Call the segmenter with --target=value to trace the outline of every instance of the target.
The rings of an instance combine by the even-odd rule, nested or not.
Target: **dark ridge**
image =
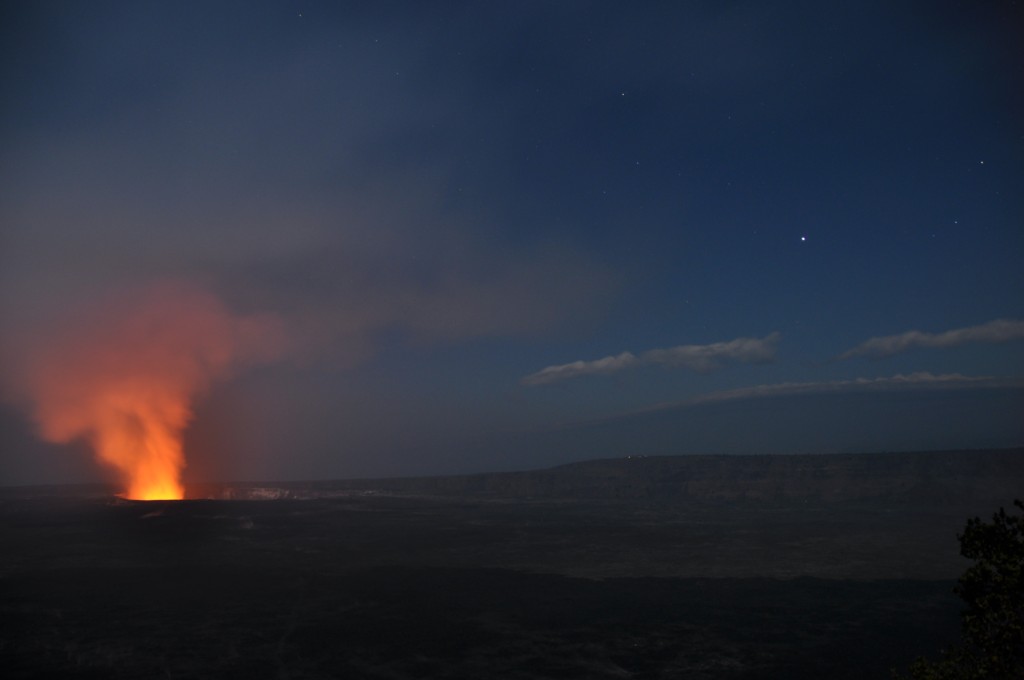
[[[345,480],[277,485],[278,489],[296,492],[377,492],[424,495],[552,499],[612,499],[672,502],[748,502],[777,504],[812,503],[880,502],[891,505],[1007,503],[1024,490],[1024,447],[1019,449],[847,454],[638,456],[572,463],[542,470],[433,477]]]

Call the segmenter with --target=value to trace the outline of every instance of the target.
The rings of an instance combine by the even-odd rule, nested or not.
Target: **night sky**
[[[16,376],[25,352],[96,301],[170,281],[210,292],[234,315],[279,320],[288,341],[272,358],[239,363],[198,391],[186,437],[187,479],[311,479],[525,469],[583,459],[640,454],[848,452],[1017,446],[1024,443],[1024,57],[1019,45],[1024,7],[1016,2],[867,2],[433,2],[5,2],[0,23],[0,325],[5,399],[0,415],[0,484],[64,483],[105,478],[84,444],[43,442]]]

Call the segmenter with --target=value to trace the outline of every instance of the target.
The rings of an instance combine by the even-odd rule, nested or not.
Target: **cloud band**
[[[858,357],[884,358],[918,348],[949,348],[975,343],[999,343],[1024,339],[1024,321],[1009,319],[997,319],[981,325],[956,329],[940,333],[930,333],[913,330],[901,334],[871,338],[837,357],[842,360]]]
[[[671,367],[680,367],[702,372],[713,371],[726,362],[749,363],[768,363],[775,359],[776,347],[781,334],[776,332],[762,338],[739,338],[729,341],[700,345],[682,345],[674,347],[648,350],[638,356],[628,351],[620,354],[590,361],[577,361],[565,364],[548,366],[521,379],[522,385],[535,386],[586,375],[611,373],[641,365],[658,364]]]

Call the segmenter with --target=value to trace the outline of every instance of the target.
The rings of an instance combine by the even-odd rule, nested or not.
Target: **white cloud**
[[[781,334],[775,332],[763,338],[738,338],[731,341],[702,345],[686,345],[665,349],[656,349],[645,352],[641,357],[643,362],[664,364],[670,366],[680,366],[700,371],[715,370],[725,360],[747,363],[768,363],[775,359],[776,346]]]
[[[981,325],[957,329],[939,333],[929,333],[916,330],[890,336],[874,337],[847,351],[839,356],[841,360],[863,356],[875,358],[883,358],[921,347],[944,348],[955,347],[972,343],[999,343],[1024,339],[1024,321],[1009,319],[997,319]]]
[[[762,338],[738,338],[730,341],[701,345],[684,345],[668,348],[648,350],[638,357],[629,351],[591,361],[580,360],[565,364],[550,366],[522,378],[521,384],[533,386],[596,373],[609,373],[644,364],[659,364],[672,367],[682,367],[698,371],[709,371],[719,368],[723,362],[729,361],[745,363],[766,363],[774,360],[780,334],[776,332]]]
[[[834,396],[861,393],[964,390],[994,388],[1024,389],[1024,380],[1017,378],[999,378],[992,376],[968,376],[956,373],[938,375],[927,372],[916,372],[911,374],[899,374],[883,377],[811,382],[790,382],[766,384],[708,393],[683,400],[659,403],[627,411],[605,415],[589,420],[562,423],[555,425],[549,429],[563,429],[609,422],[657,412],[688,409],[700,405],[767,398],[812,395]]]
[[[958,373],[934,375],[928,372],[916,372],[908,375],[898,374],[889,377],[859,378],[844,380],[798,383],[794,382],[760,385],[717,392],[702,395],[681,404],[671,405],[676,406],[753,398],[812,394],[886,391],[906,389],[951,389],[969,387],[996,386],[996,380],[990,376],[966,376]]]
[[[629,352],[624,352],[618,355],[606,357],[592,361],[576,361],[568,364],[549,366],[539,371],[524,377],[521,381],[524,385],[538,385],[589,374],[614,372],[640,363],[636,356]]]

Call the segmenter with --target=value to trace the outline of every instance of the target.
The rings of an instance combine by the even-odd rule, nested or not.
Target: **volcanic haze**
[[[185,497],[180,475],[186,464],[181,435],[193,416],[192,401],[214,381],[241,364],[272,360],[281,354],[285,343],[282,323],[272,315],[238,316],[229,311],[219,298],[201,287],[183,281],[164,281],[108,297],[51,323],[43,333],[32,333],[18,344],[15,392],[27,402],[42,438],[58,444],[84,438],[91,446],[98,460],[116,470],[123,482],[125,497],[138,500],[179,499]]]

